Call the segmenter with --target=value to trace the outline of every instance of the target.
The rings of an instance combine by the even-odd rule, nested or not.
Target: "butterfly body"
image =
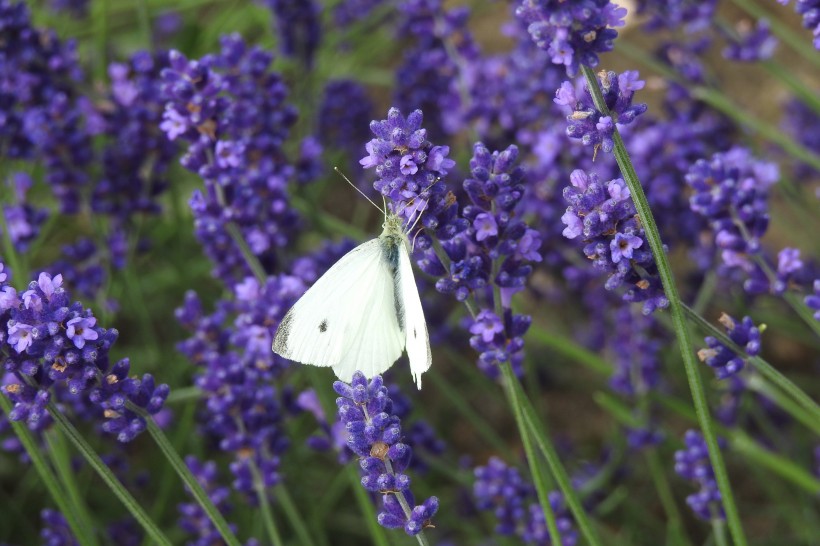
[[[383,373],[407,350],[412,374],[420,389],[420,375],[429,368],[431,361],[428,333],[409,257],[409,242],[400,217],[391,214],[386,216],[381,235],[354,248],[329,269],[297,302],[280,322],[273,343],[273,351],[283,357],[305,364],[331,367],[341,380],[349,382],[355,371],[362,371],[368,378]]]

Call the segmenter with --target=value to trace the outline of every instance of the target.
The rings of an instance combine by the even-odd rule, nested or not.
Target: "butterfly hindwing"
[[[420,390],[421,387],[421,374],[430,368],[432,362],[432,358],[427,327],[419,294],[415,281],[409,254],[405,247],[401,245],[399,253],[398,275],[396,285],[398,295],[402,303],[403,321],[406,348],[412,374]]]

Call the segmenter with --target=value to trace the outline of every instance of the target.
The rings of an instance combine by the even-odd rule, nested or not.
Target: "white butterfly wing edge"
[[[396,283],[403,306],[406,349],[413,377],[418,389],[421,389],[421,375],[431,367],[432,359],[428,331],[409,255],[406,247],[402,243],[399,253],[398,279]]]
[[[301,363],[319,366],[331,366],[340,380],[350,382],[355,371],[360,370],[369,378],[387,370],[401,355],[405,340],[399,327],[394,292],[394,279],[384,258],[380,239],[373,239],[358,246],[345,255],[314,283],[283,318],[277,330],[272,347],[273,351],[281,356]],[[414,287],[415,297],[419,305],[417,292]]]

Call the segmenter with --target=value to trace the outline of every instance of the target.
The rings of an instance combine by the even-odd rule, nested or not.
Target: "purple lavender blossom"
[[[187,534],[192,535],[193,541],[187,543],[198,546],[223,542],[221,535],[198,502],[187,502],[178,504],[179,517],[178,524]],[[230,488],[218,484],[217,465],[212,461],[201,462],[195,456],[186,456],[185,462],[189,469],[202,487],[215,507],[224,515],[230,513],[233,508],[229,501],[231,492]],[[245,546],[259,545],[255,539],[250,539]],[[229,524],[232,531],[236,530],[235,525]]]
[[[337,26],[342,27],[347,27],[370,16],[370,14],[380,6],[385,4],[385,0],[342,0],[333,6],[333,17]]]
[[[177,319],[194,335],[177,346],[199,369],[194,382],[202,391],[206,400],[203,424],[205,433],[217,443],[220,449],[233,455],[234,459],[230,467],[234,477],[234,487],[245,494],[251,502],[256,502],[256,491],[250,465],[255,464],[266,487],[279,483],[279,457],[289,445],[283,431],[282,393],[274,387],[274,381],[282,372],[287,362],[270,351],[273,328],[287,310],[305,290],[305,282],[297,277],[283,275],[269,278],[264,285],[251,276],[234,286],[235,300],[220,300],[213,315],[204,315],[198,295],[188,292],[183,306],[177,310]]]
[[[571,112],[567,117],[567,137],[580,140],[586,146],[593,146],[597,152],[598,147],[608,153],[612,151],[614,144],[612,139],[616,126],[620,129],[624,126],[631,124],[637,116],[643,114],[647,109],[647,105],[642,103],[632,104],[634,92],[643,88],[645,83],[638,79],[638,71],[627,71],[620,74],[611,71],[599,73],[598,77],[608,111],[606,115],[598,111],[585,81],[582,93],[578,93],[572,83],[568,81],[563,82],[560,88],[556,90],[554,102]]]
[[[427,131],[421,127],[424,114],[418,109],[405,118],[397,108],[390,108],[386,121],[371,121],[370,128],[375,137],[366,144],[368,155],[359,161],[364,168],[375,168],[377,179],[373,187],[392,201],[391,208],[409,221],[415,221],[418,214],[422,212],[421,224],[441,239],[449,239],[465,228],[464,221],[455,217],[457,209],[448,197],[445,185],[441,180],[456,163],[448,157],[449,147],[435,145],[427,139]],[[407,168],[411,163],[418,168],[414,171]]]
[[[88,16],[89,8],[89,0],[49,0],[48,5],[50,9],[57,13],[66,13],[77,19],[81,19]]]
[[[65,518],[60,512],[50,509],[45,509],[40,512],[43,526],[40,532],[40,536],[45,546],[80,546],[73,534]]]
[[[476,57],[470,64],[466,75],[470,97],[469,103],[465,105],[464,117],[477,132],[480,139],[492,148],[499,148],[516,141],[521,145],[527,142],[535,144],[534,132],[539,131],[546,111],[545,101],[549,100],[566,76],[566,71],[560,66],[553,64],[548,53],[537,47],[520,23],[512,26],[510,37],[516,40],[516,46],[508,53],[490,56],[484,55]]]
[[[721,343],[713,337],[709,336],[705,338],[708,348],[698,351],[698,355],[701,360],[714,369],[718,379],[724,379],[738,373],[745,366],[745,359]],[[727,335],[750,356],[755,356],[759,354],[761,349],[761,333],[765,326],[757,327],[749,316],[745,317],[739,323],[724,312],[718,320],[725,327]]]
[[[25,252],[31,242],[35,240],[39,234],[40,227],[49,215],[48,209],[36,207],[28,201],[27,195],[33,184],[33,179],[26,173],[18,172],[10,175],[6,181],[7,185],[11,187],[13,199],[9,200],[12,204],[6,204],[2,208],[11,241],[18,252]]]
[[[813,282],[813,293],[805,297],[804,301],[807,306],[814,311],[814,319],[820,321],[820,279],[815,279]]]
[[[820,50],[820,0],[797,0],[795,4],[795,12],[802,16],[802,21],[803,27],[812,31],[813,37],[813,44],[816,49]],[[787,5],[790,0],[777,0],[782,5]]]
[[[582,65],[594,68],[599,64],[598,54],[613,50],[613,41],[619,33],[613,27],[623,26],[626,9],[606,0],[577,1],[551,0],[522,0],[516,10],[516,16],[529,25],[528,30],[536,44],[550,54],[553,63],[566,66],[567,74],[573,77]]]
[[[786,104],[784,110],[784,116],[781,124],[782,130],[809,150],[820,150],[820,114],[815,110],[811,108],[798,99],[792,98]],[[817,176],[818,172],[814,167],[801,161],[794,161],[794,172],[793,176],[796,180],[811,179]]]
[[[563,497],[557,490],[549,493],[549,502],[557,518],[557,525],[561,535],[557,540],[549,535],[544,518],[542,508],[537,500],[534,487],[523,479],[515,467],[508,466],[499,458],[491,457],[485,466],[476,467],[473,494],[479,510],[492,510],[496,520],[495,533],[505,536],[517,536],[527,544],[537,545],[544,544],[560,544],[564,546],[575,546],[579,536],[573,527],[572,520],[563,501]]]
[[[691,166],[686,177],[687,184],[695,191],[690,200],[691,209],[706,219],[715,235],[714,242],[721,252],[722,266],[720,272],[726,275],[739,273],[745,278],[744,289],[750,293],[761,293],[770,290],[781,292],[786,288],[779,283],[771,287],[769,280],[761,270],[756,257],[763,259],[760,240],[767,230],[769,221],[768,202],[769,188],[780,179],[776,164],[754,159],[748,150],[741,148],[734,148],[728,152],[715,154],[709,161],[700,159]]]
[[[567,226],[563,235],[570,239],[582,238],[584,255],[592,261],[595,268],[610,273],[605,286],[610,291],[624,285],[628,287],[623,297],[624,301],[643,302],[643,314],[649,314],[659,307],[663,308],[669,305],[662,288],[653,256],[646,240],[644,231],[638,221],[634,205],[625,183],[619,178],[602,184],[595,173],[588,174],[576,169],[570,176],[571,186],[564,188],[564,199],[570,204],[561,220]]]
[[[167,139],[160,128],[165,102],[161,89],[160,73],[168,66],[168,56],[165,52],[154,55],[146,52],[137,52],[125,63],[112,63],[108,68],[111,84],[108,107],[100,110],[100,131],[110,137],[102,154],[103,175],[95,185],[91,200],[92,211],[111,216],[115,223],[112,230],[128,230],[138,213],[157,214],[161,211],[157,198],[169,187],[168,170],[178,148],[177,144]]]
[[[14,379],[4,381],[2,390],[14,404],[10,419],[17,421],[26,420],[31,430],[40,430],[49,424],[45,407],[53,400],[58,402],[71,400],[74,405],[86,405],[95,410],[87,412],[94,418],[104,417],[102,430],[115,435],[120,442],[129,442],[145,429],[144,418],[125,405],[130,403],[154,415],[162,409],[169,390],[167,385],[156,385],[152,376],[145,374],[142,379],[128,376],[129,366],[127,358],[110,367],[108,353],[119,333],[114,329],[106,330],[96,325],[96,318],[78,302],[69,305],[69,295],[62,286],[62,277],[41,273],[37,281],[31,283],[28,290],[20,294],[4,280],[0,282],[1,299],[0,322],[7,327],[0,336],[0,352],[4,359],[4,368]]]
[[[367,126],[372,117],[372,111],[373,107],[365,89],[360,83],[352,80],[332,80],[326,84],[318,114],[318,134],[321,141],[324,146],[345,152],[347,157],[357,157],[361,155],[362,145],[369,135]]]
[[[195,191],[189,203],[194,213],[196,234],[215,266],[214,274],[230,285],[251,273],[237,244],[229,234],[230,226],[236,227],[264,268],[275,269],[278,260],[277,251],[289,242],[297,217],[288,201],[287,182],[297,174],[284,156],[282,146],[296,117],[295,108],[285,103],[287,88],[279,75],[268,70],[273,56],[257,47],[248,48],[238,35],[223,36],[221,54],[207,56],[199,61],[188,61],[181,53],[173,51],[169,54],[171,68],[162,70],[164,96],[167,100],[162,128],[170,139],[183,139],[190,144],[181,161],[186,168],[200,175],[205,183],[204,191]]]
[[[410,39],[413,45],[405,49],[403,62],[396,71],[396,87],[394,104],[402,111],[421,109],[431,121],[430,135],[433,140],[441,140],[445,135],[457,133],[464,125],[462,114],[463,105],[459,87],[467,76],[468,65],[478,57],[478,49],[467,27],[469,9],[463,6],[445,10],[442,0],[403,0],[398,3],[399,18],[398,36],[403,39]]]
[[[403,528],[408,535],[415,535],[432,525],[431,520],[438,509],[438,499],[432,496],[416,506],[410,488],[410,478],[405,473],[412,455],[411,448],[400,441],[402,436],[400,419],[393,413],[393,403],[379,374],[368,382],[364,375],[357,370],[350,384],[339,381],[334,382],[333,388],[340,396],[337,400],[338,420],[345,424],[348,433],[347,446],[360,457],[360,466],[363,472],[362,485],[369,491],[382,494],[383,508],[378,517],[379,524],[388,528]]]
[[[320,16],[322,11],[315,0],[264,0],[264,2],[274,15],[276,22],[276,34],[280,51],[284,56],[296,58],[309,68],[312,66],[316,51],[320,44],[322,33]]]
[[[675,451],[675,472],[682,477],[693,482],[699,487],[699,491],[688,496],[686,501],[697,517],[709,521],[713,519],[724,519],[722,500],[709,459],[708,448],[703,436],[695,430],[688,430],[685,434],[685,449]]]
[[[661,365],[660,352],[662,344],[655,334],[656,322],[653,317],[635,313],[631,306],[622,306],[614,314],[614,334],[610,342],[614,355],[615,370],[610,378],[610,385],[613,390],[627,396],[644,395],[658,386],[661,376]]]
[[[649,16],[644,26],[647,30],[672,29],[682,29],[689,34],[704,30],[710,25],[716,9],[717,0],[637,0],[637,13]]]
[[[0,43],[0,109],[3,118],[0,124],[0,144],[5,156],[14,159],[38,159],[45,167],[44,178],[59,201],[62,211],[68,213],[78,212],[80,204],[80,193],[90,180],[84,168],[91,162],[93,154],[89,132],[85,124],[85,99],[79,96],[76,86],[82,75],[78,62],[74,41],[63,42],[51,31],[34,29],[26,3],[1,0],[0,5],[3,39]]]
[[[768,21],[763,19],[758,21],[754,28],[745,20],[742,25],[738,25],[738,37],[728,36],[729,43],[723,51],[723,56],[730,60],[741,62],[757,62],[771,58],[779,42],[771,33]]]

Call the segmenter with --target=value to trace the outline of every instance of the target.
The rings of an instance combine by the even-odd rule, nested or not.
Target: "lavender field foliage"
[[[138,0],[0,0],[0,532],[0,544],[382,545],[810,545],[820,536],[820,244],[820,2],[805,1],[413,0]],[[434,359],[418,391],[403,356],[385,375],[338,382],[329,369],[291,363],[270,351],[275,330],[292,304],[343,254],[379,233],[383,216],[333,171],[337,167],[363,192],[412,224],[413,259]]]

